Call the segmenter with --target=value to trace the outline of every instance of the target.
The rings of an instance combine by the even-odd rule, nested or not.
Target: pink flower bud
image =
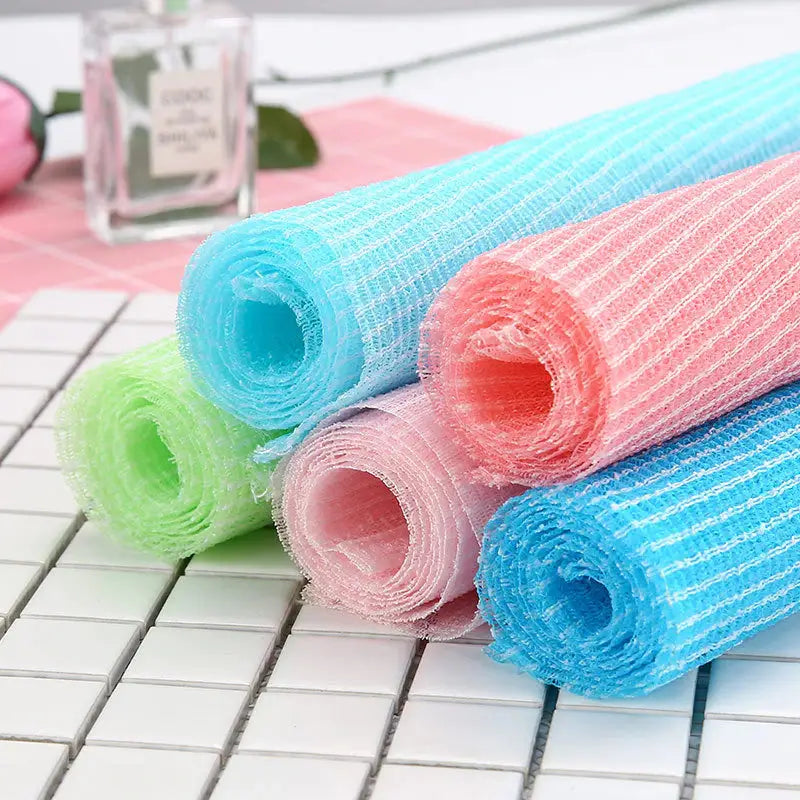
[[[32,125],[35,116],[42,117],[30,100],[22,91],[12,84],[0,79],[0,196],[9,192],[29,175],[40,159],[42,140],[37,141],[32,131]]]

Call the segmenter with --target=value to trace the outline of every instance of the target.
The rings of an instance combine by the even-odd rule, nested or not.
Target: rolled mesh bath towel
[[[574,479],[666,439],[800,376],[800,155],[791,155],[712,181],[639,200],[594,219],[504,246],[477,259],[446,285],[423,325],[420,373],[438,413],[480,465],[479,478],[492,483],[515,482],[534,486]]]
[[[285,452],[316,424],[332,412],[415,379],[419,324],[441,286],[472,258],[504,242],[588,218],[635,198],[714,177],[800,148],[800,56],[791,56],[733,73],[674,94],[663,96],[517,141],[406,177],[354,190],[303,206],[251,218],[209,238],[195,253],[184,277],[178,314],[180,344],[201,391],[216,404],[256,428],[297,430],[269,442],[260,455],[264,460]]]
[[[480,532],[488,518],[512,492],[471,484],[467,476],[474,465],[457,452],[436,421],[427,398],[418,386],[401,389],[339,414],[314,431],[281,466],[277,482],[281,496],[275,502],[275,519],[283,541],[310,581],[305,594],[309,601],[342,608],[378,622],[395,625],[419,636],[440,640],[459,636],[477,625],[477,597],[474,586]]]
[[[66,478],[88,518],[111,535],[137,547],[168,557],[184,557],[205,549],[218,542],[264,526],[270,521],[269,503],[254,501],[254,495],[267,489],[271,471],[267,465],[252,465],[251,451],[266,438],[264,432],[253,430],[205,400],[192,386],[173,336],[89,370],[70,385],[58,410],[56,434],[59,457]]]
[[[722,653],[763,628],[800,609],[800,383],[777,390],[709,424],[573,484],[559,487],[532,489],[504,504],[486,527],[478,581],[482,609],[496,636],[489,652],[495,659],[512,663],[543,680],[588,696],[631,696],[646,693]]]

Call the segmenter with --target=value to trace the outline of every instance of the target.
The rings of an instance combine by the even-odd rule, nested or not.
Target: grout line
[[[261,674],[255,682],[255,686],[237,721],[234,732],[219,757],[219,766],[215,776],[210,780],[200,800],[207,800],[213,792],[230,757],[234,754],[252,714],[256,702],[266,688],[269,680],[302,606],[299,597],[304,581],[299,581],[288,611],[280,627],[274,634],[275,640],[269,657],[263,666]]]
[[[20,430],[20,434],[7,450],[0,454],[0,465],[2,465],[9,452],[28,430],[32,429],[36,421],[59,391],[61,391],[78,368],[91,353],[93,348],[105,332],[113,323],[128,304],[127,299],[115,313],[100,325],[97,332],[87,345],[86,350],[79,354],[74,364],[55,387],[48,387],[49,397],[37,414],[24,426]],[[77,532],[87,519],[80,508],[73,518],[61,540],[53,552],[51,559],[43,564],[37,581],[26,593],[23,601],[16,610],[15,614],[6,618],[5,631],[9,628],[12,621],[21,616],[29,601],[39,588],[60,557],[71,542]],[[62,514],[47,514],[47,512],[30,512],[53,516],[66,516]],[[18,310],[12,319],[20,318]],[[23,515],[28,512],[15,512]],[[77,752],[81,749],[79,745]]]
[[[547,743],[558,698],[559,689],[549,684],[546,688],[542,712],[532,751],[528,774],[526,778],[521,796],[523,800],[529,800],[532,794],[535,780],[540,772],[542,761]]]
[[[372,796],[380,769],[385,762],[405,705],[409,699],[410,689],[414,679],[427,644],[424,639],[416,639],[415,649],[393,711],[392,717],[387,728],[382,747],[377,758],[374,773],[370,773],[361,796],[360,800],[368,800]]]
[[[710,675],[712,664],[708,663],[701,666],[698,671],[693,707],[690,733],[681,791],[680,800],[693,800],[696,778],[698,758],[702,735]]]
[[[149,630],[154,626],[157,617],[170,595],[178,579],[183,573],[188,560],[182,560],[178,565],[153,607],[149,620],[145,620],[141,629],[137,634],[137,640],[134,646],[130,648],[121,668],[117,669],[117,677],[115,681],[109,680],[104,693],[101,699],[93,710],[93,713],[86,726],[84,735],[76,749],[74,757],[70,754],[65,769],[53,783],[54,793],[59,788],[75,759],[80,753],[85,745],[85,740],[89,733],[110,699],[115,689],[119,685],[128,666],[139,649],[144,638]]]
[[[56,793],[74,760],[82,750],[87,735],[102,711],[130,661],[138,649],[138,645],[130,649],[130,657],[123,668],[118,671],[118,678],[116,682],[107,684],[105,691],[86,722],[84,734],[76,748],[74,757],[70,751],[64,770],[60,772],[52,782],[49,792],[50,796]],[[35,423],[58,392],[64,388],[81,364],[92,354],[92,350],[109,327],[115,322],[129,302],[128,298],[119,309],[101,324],[97,333],[57,385],[49,388],[49,400],[29,423],[25,431],[32,429]],[[64,536],[53,554],[51,562],[45,564],[41,572],[41,578],[31,595],[35,592],[56,564],[58,560],[72,541],[77,532],[86,521],[85,515],[80,510],[75,516],[68,531]],[[180,564],[173,574],[172,579],[159,598],[151,620],[154,622],[159,610],[168,597],[180,572],[184,570],[185,566]],[[139,645],[144,634],[150,626],[145,622],[144,632],[139,639]],[[19,616],[24,610],[24,604],[19,610]]]

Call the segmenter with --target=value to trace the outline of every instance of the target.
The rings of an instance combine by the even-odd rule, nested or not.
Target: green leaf
[[[149,75],[158,70],[159,65],[154,53],[149,52],[133,57],[122,57],[113,59],[112,69],[118,86],[125,95],[139,103],[142,107],[149,108]]]
[[[44,115],[34,103],[31,103],[29,126],[32,138],[36,144],[39,155],[37,162],[30,171],[28,176],[29,178],[39,165],[43,157],[46,143],[46,119]]]
[[[48,117],[52,117],[58,115],[78,112],[82,110],[82,95],[80,91],[68,90],[57,90],[54,95],[51,108]]]
[[[284,107],[274,106],[258,106],[257,111],[258,132],[257,139],[258,165],[259,169],[274,169],[310,166],[319,161],[319,149],[314,137],[300,118]]]

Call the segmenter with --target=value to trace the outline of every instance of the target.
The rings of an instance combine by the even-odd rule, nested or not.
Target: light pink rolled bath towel
[[[482,528],[497,507],[518,490],[492,488],[472,482],[475,465],[457,448],[435,418],[429,401],[417,383],[340,412],[314,431],[283,464],[279,472],[274,514],[282,539],[309,580],[305,599],[328,606],[337,607],[430,639],[451,639],[467,632],[479,624],[474,583]]]
[[[423,383],[444,423],[480,466],[476,478],[492,483],[518,482],[533,486],[571,480],[667,439],[800,377],[800,155],[793,154],[717,179],[638,200],[589,220],[506,245],[473,260],[443,288],[422,326],[420,368]]]

